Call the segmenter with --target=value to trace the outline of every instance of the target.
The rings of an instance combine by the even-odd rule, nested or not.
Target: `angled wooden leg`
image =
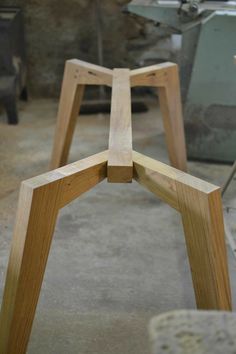
[[[66,62],[66,63],[60,99],[54,143],[50,167],[53,169],[57,168],[66,164],[71,143],[81,103],[83,96],[85,85],[101,85],[112,86],[112,70],[99,66],[78,60],[73,59]]]
[[[9,262],[0,319],[0,354],[24,354],[26,351],[40,291],[56,220],[58,211],[62,207],[77,197],[97,184],[107,176],[107,152],[103,152],[67,166],[23,182],[20,193],[17,217],[12,246]]]
[[[178,70],[178,65],[168,62],[139,69],[132,70],[130,77],[131,86],[152,86],[158,88],[160,106],[163,118],[164,127],[169,158],[173,167],[183,171],[187,171],[187,164],[185,140],[183,121],[179,79]]]
[[[182,110],[178,69],[177,65],[172,65],[174,66],[168,68],[166,72],[166,83],[164,87],[159,87],[158,91],[159,95],[160,106],[162,114],[168,152],[170,161],[172,166],[178,169],[183,171],[187,171],[187,162],[185,140]]]
[[[184,229],[187,248],[196,300],[197,306],[200,309],[232,310],[232,308],[226,249],[221,197],[220,188],[214,188],[206,183],[198,184],[192,183],[191,176],[182,176],[176,183],[178,199]]]
[[[134,172],[134,178],[152,192],[181,213],[182,217],[188,254],[197,306],[200,309],[204,309],[231,310],[232,308],[230,284],[228,270],[227,256],[225,243],[223,219],[220,188],[159,162],[135,152],[133,152]]]
[[[18,209],[17,219],[8,269],[5,291],[0,319],[0,352],[4,354],[17,353],[25,353],[29,335],[40,290],[55,223],[58,209],[58,192],[59,184],[49,187],[43,187],[36,190],[27,184],[23,183],[21,188]]]
[[[75,66],[68,61],[66,64],[62,86],[60,98],[59,106],[56,129],[55,136],[50,168],[53,169],[57,168],[66,164],[71,143],[76,123],[80,108],[81,102],[83,97],[84,89],[84,85],[78,85],[77,81],[77,74]]]

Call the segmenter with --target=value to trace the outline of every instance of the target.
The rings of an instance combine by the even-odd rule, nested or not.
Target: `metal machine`
[[[182,97],[184,105],[185,129],[189,157],[195,159],[231,162],[236,159],[236,68],[232,59],[236,53],[236,1],[172,0],[133,0],[128,5],[129,12],[154,20],[158,24],[173,29],[174,33],[181,35],[181,45],[180,56],[176,60],[180,67]]]

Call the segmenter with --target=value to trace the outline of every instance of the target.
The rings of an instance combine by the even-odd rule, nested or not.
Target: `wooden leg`
[[[58,211],[62,207],[86,191],[93,187],[107,176],[107,164],[108,152],[103,152],[62,168],[31,179],[22,183],[20,194],[16,223],[8,268],[0,318],[0,354],[24,354],[26,351],[40,291],[56,220]]]
[[[31,187],[23,183],[20,193],[17,218],[12,248],[9,261],[5,290],[0,319],[0,353],[4,354],[25,353],[34,316],[43,277],[56,219],[57,213],[58,183],[51,187],[43,187],[38,190],[33,191]]]
[[[83,97],[84,89],[84,85],[78,85],[78,74],[74,65],[68,62],[66,64],[62,87],[60,99],[54,143],[51,161],[50,168],[53,169],[57,168],[66,164],[73,135],[76,123],[77,117],[79,113],[81,102]]]
[[[220,189],[214,190],[208,193],[185,184],[185,177],[183,177],[176,184],[179,204],[184,230],[193,283],[197,306],[200,310],[201,309],[232,310],[231,296],[228,269],[222,208]]]
[[[179,80],[178,69],[177,65],[173,65],[167,69],[166,74],[166,82],[164,86],[158,89],[161,112],[162,112],[164,127],[165,130],[167,147],[170,161],[172,166],[183,171],[187,171],[187,164],[186,151],[184,129],[183,123],[182,110],[180,90]]]
[[[176,209],[181,213],[182,217],[187,248],[191,271],[197,306],[200,309],[232,310],[231,294],[224,233],[223,217],[220,188],[196,178],[176,169],[135,152],[133,152],[134,174],[135,179],[171,206]]]

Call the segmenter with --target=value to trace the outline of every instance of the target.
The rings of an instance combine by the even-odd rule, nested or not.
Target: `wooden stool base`
[[[58,212],[64,206],[106,178],[111,182],[129,182],[134,179],[172,207],[181,213],[197,306],[200,309],[231,310],[231,298],[224,233],[220,188],[191,176],[186,173],[145,156],[132,150],[130,99],[130,86],[143,85],[161,86],[160,97],[167,136],[167,144],[171,162],[181,170],[186,170],[186,158],[178,83],[175,64],[156,66],[152,70],[142,69],[131,71],[124,69],[115,69],[113,75],[109,69],[102,70],[94,66],[86,67],[76,61],[68,61],[63,83],[56,136],[53,153],[52,166],[56,167],[66,162],[78,110],[82,96],[84,84],[91,83],[113,84],[109,150],[57,169],[23,182],[21,186],[15,229],[9,262],[0,318],[0,354],[22,354],[26,352],[46,265]],[[76,77],[76,71],[78,64],[81,69]],[[70,84],[72,79],[74,86]]]
[[[148,86],[157,88],[163,120],[167,146],[170,161],[172,166],[187,172],[186,152],[182,113],[178,69],[177,65],[172,63],[165,63],[135,70],[121,69],[116,69],[112,70],[78,60],[74,59],[66,62],[64,75],[61,92],[53,150],[50,168],[53,169],[60,167],[66,164],[73,135],[77,118],[82,100],[85,86],[88,85],[105,85],[112,88],[111,123],[114,117],[120,117],[119,121],[123,123],[123,127],[112,125],[112,138],[117,140],[118,145],[125,141],[120,138],[119,131],[127,137],[131,138],[131,121],[130,98],[130,91],[132,87],[143,86]],[[119,151],[121,156],[113,156],[113,163],[118,163],[124,165],[124,160],[130,167],[131,152],[127,158],[127,149],[131,149],[131,139],[122,145],[123,152]],[[114,149],[114,146],[109,146],[109,150]]]

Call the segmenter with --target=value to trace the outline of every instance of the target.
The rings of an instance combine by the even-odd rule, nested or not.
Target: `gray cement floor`
[[[75,354],[144,354],[149,353],[147,330],[149,319],[153,316],[172,309],[195,308],[192,286],[183,233],[179,215],[174,211],[136,183],[124,185],[115,185],[104,182],[62,210],[59,216],[28,350],[29,354]],[[0,285],[1,297],[9,253],[20,182],[25,179],[47,171],[52,145],[57,106],[57,102],[52,100],[35,100],[21,106],[20,114],[21,120],[19,126],[7,126],[3,112],[0,116]],[[168,163],[160,114],[157,106],[151,103],[149,113],[133,115],[134,148],[138,151]],[[74,161],[106,149],[108,139],[109,115],[80,116],[76,130],[69,161]],[[217,184],[222,184],[230,168],[229,166],[189,162],[189,170],[191,174]],[[236,288],[236,262],[229,250],[229,257],[233,296],[235,300]],[[236,183],[234,182],[226,196],[228,205],[236,207]],[[230,213],[230,219],[234,228],[235,212]]]

